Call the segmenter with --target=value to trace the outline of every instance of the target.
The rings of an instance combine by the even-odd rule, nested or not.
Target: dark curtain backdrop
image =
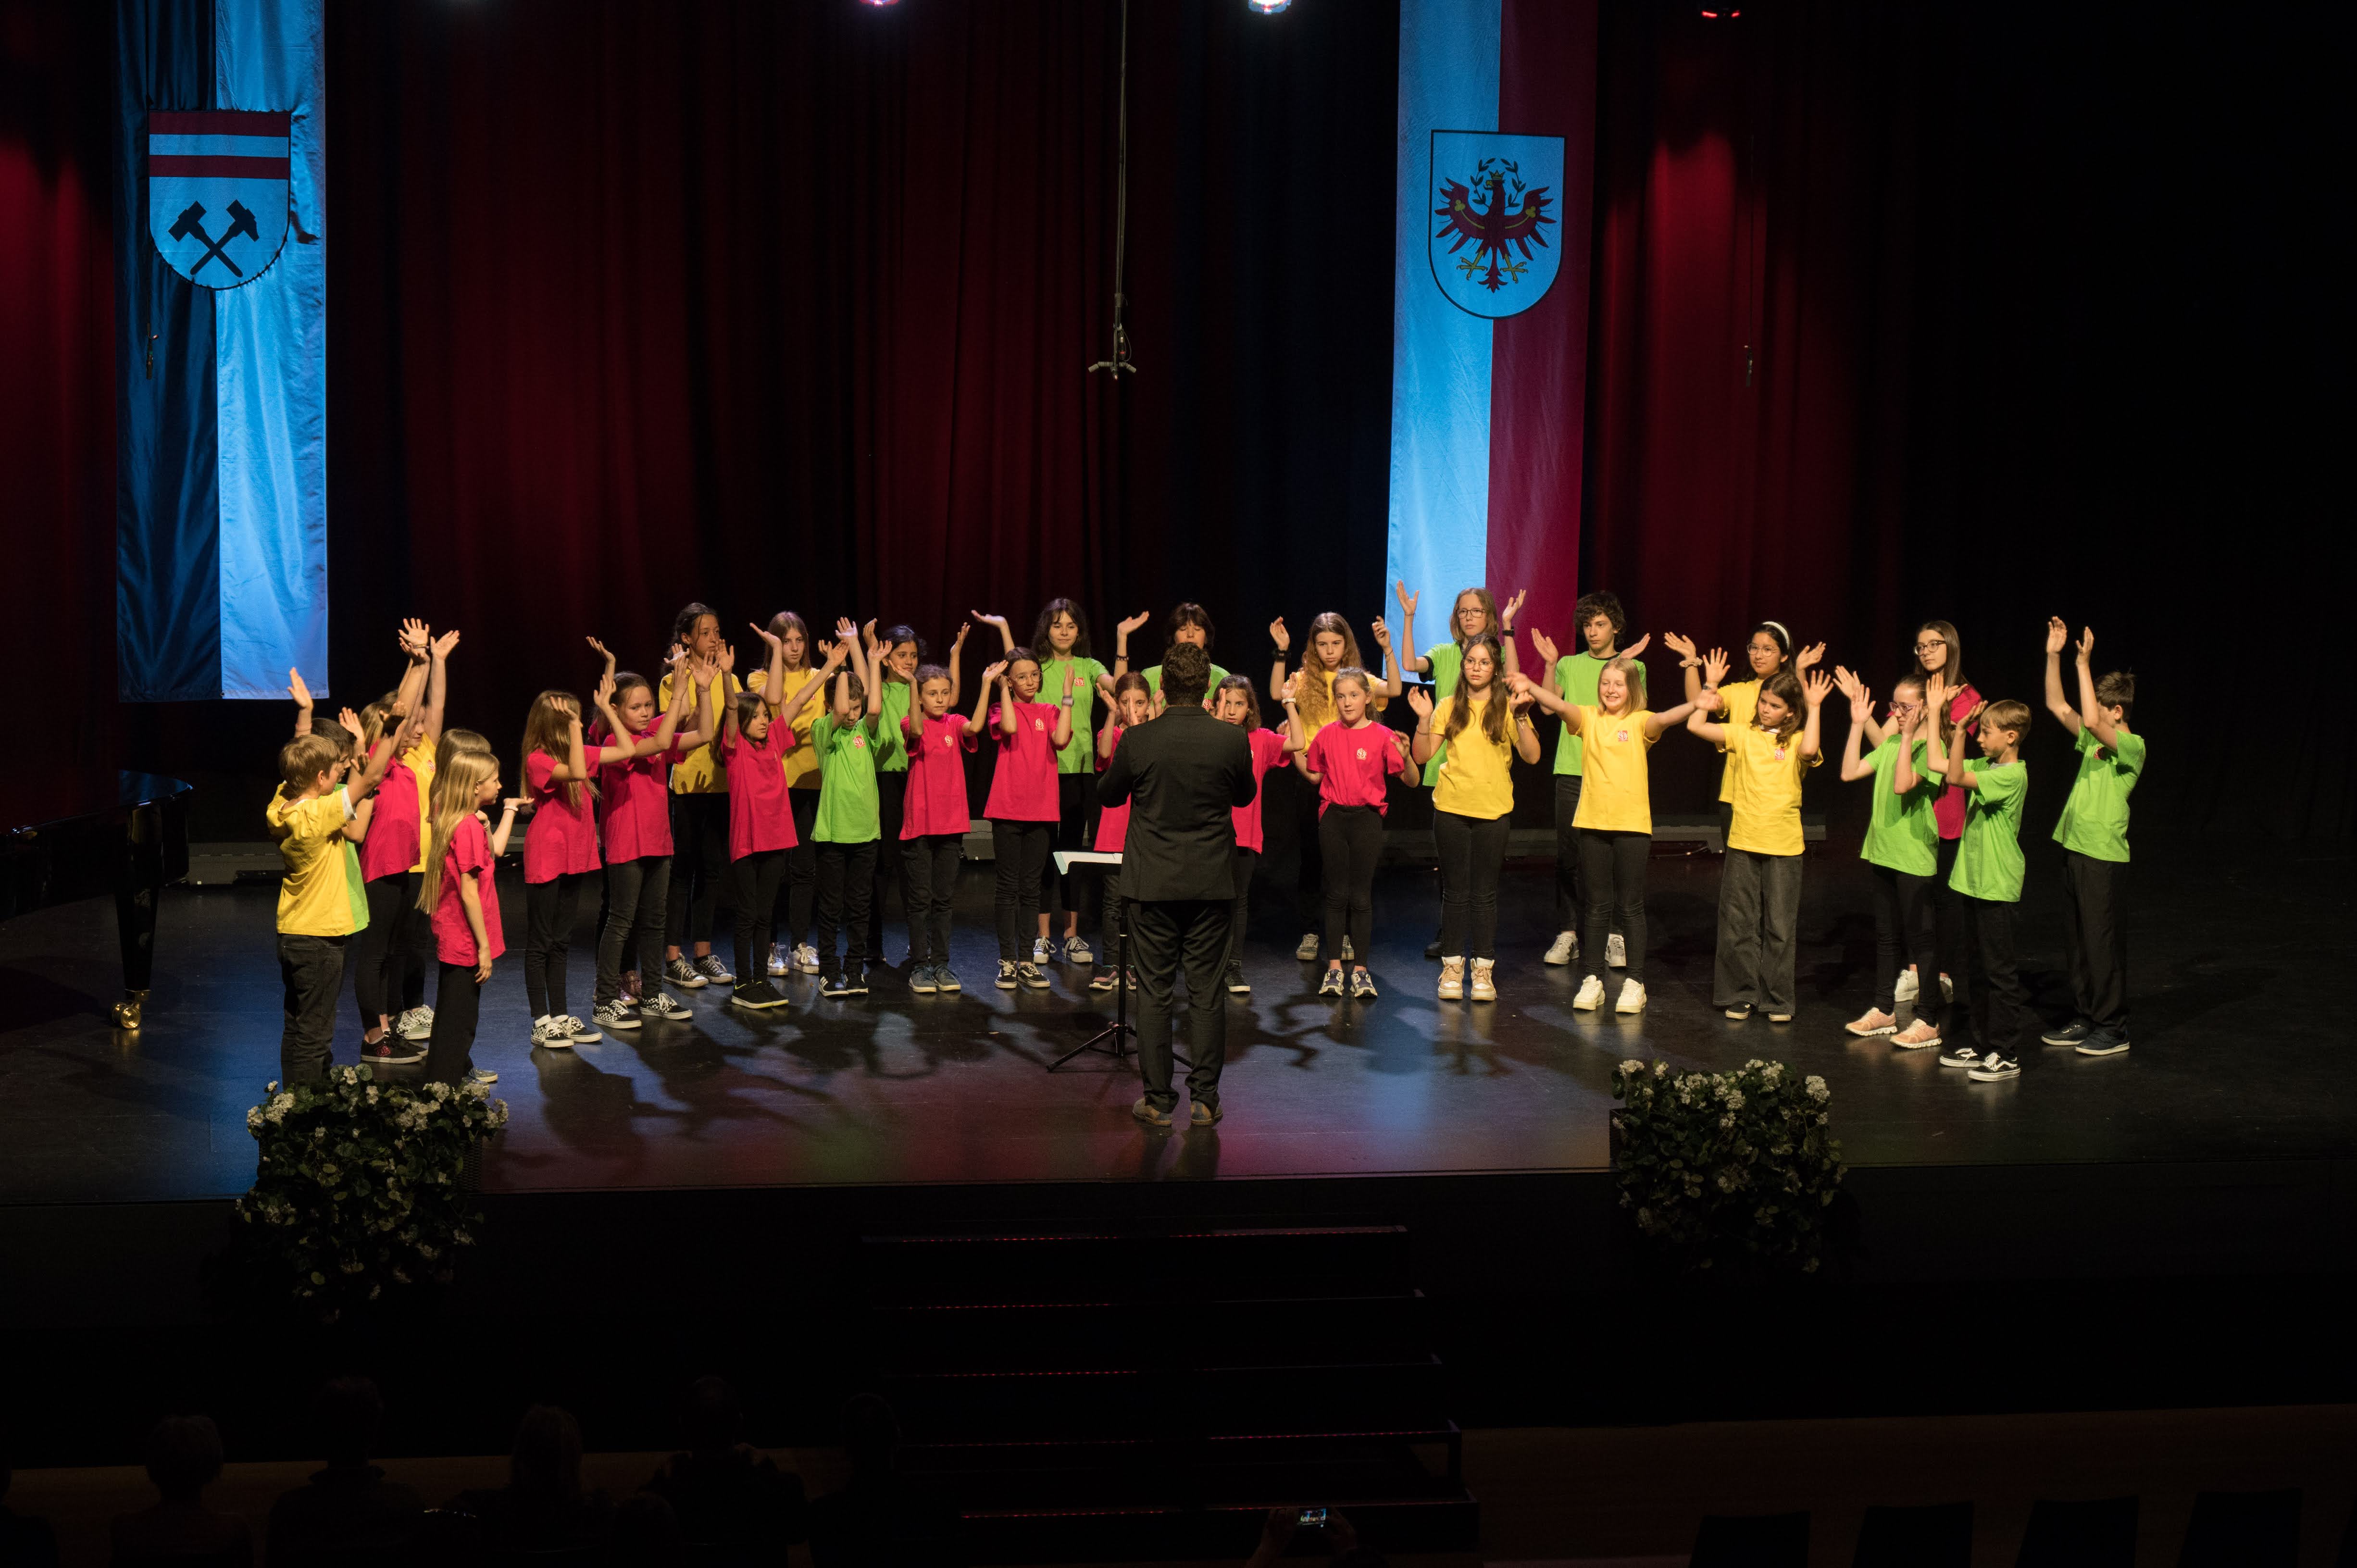
[[[680,601],[711,598],[737,624],[780,607],[909,618],[937,638],[975,607],[1028,621],[1049,593],[1081,596],[1107,648],[1113,615],[1196,596],[1219,613],[1227,663],[1258,669],[1270,615],[1382,608],[1397,16],[1390,5],[1305,0],[1271,22],[1228,0],[1139,0],[1132,22],[1131,318],[1142,375],[1114,392],[1080,369],[1105,350],[1117,8],[1105,0],[768,5],[357,0],[330,6],[332,568],[338,691],[359,697],[390,676],[389,623],[412,611],[467,628],[453,714],[509,746],[531,691],[586,678],[585,631],[651,660]],[[1582,584],[1619,589],[1641,623],[1733,645],[1765,614],[1888,684],[1918,618],[1955,619],[1984,691],[2034,699],[2044,616],[2093,623],[2104,659],[2136,668],[2156,758],[2137,807],[2149,827],[2346,832],[2353,785],[2336,694],[2309,695],[2340,622],[2322,614],[2347,511],[2339,473],[2349,212],[2336,68],[2351,55],[2343,13],[2325,6],[2104,8],[1763,0],[1736,23],[1706,23],[1689,6],[1605,0],[1587,427]],[[15,671],[76,667],[53,745],[214,779],[225,831],[244,831],[285,713],[249,703],[113,708],[106,7],[0,0],[0,438],[13,581],[39,585],[2,624]],[[1661,751],[1665,811],[1707,799],[1698,747]],[[2032,829],[2060,803],[2064,762],[2041,715]],[[1813,794],[1838,815],[1857,804],[1824,769]]]
[[[2139,823],[2215,830],[2346,833],[2357,803],[2344,725],[2261,720],[2229,738],[2235,668],[2329,660],[2315,552],[2343,532],[2348,502],[2323,454],[2341,447],[2325,347],[2343,333],[2347,235],[2345,147],[2335,76],[2349,56],[2346,21],[2331,7],[1956,5],[1770,0],[1727,23],[1684,6],[1609,0],[1605,10],[1584,575],[1629,599],[1645,628],[1682,629],[1734,650],[1758,618],[1776,618],[1888,690],[1921,618],[1956,622],[1976,686],[2033,705],[2031,832],[2043,837],[2060,809],[2072,759],[2040,702],[2044,618],[2096,628],[2098,668],[2134,668],[2154,761],[2136,800]],[[1664,745],[1656,792],[1706,800],[1711,756]],[[1811,781],[1810,800],[1846,819],[1863,809],[1825,767]]]

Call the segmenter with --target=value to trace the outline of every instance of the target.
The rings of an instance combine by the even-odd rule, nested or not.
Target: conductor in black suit
[[[1134,802],[1125,842],[1122,880],[1128,903],[1131,943],[1143,990],[1136,1044],[1145,1090],[1132,1112],[1153,1126],[1169,1126],[1177,1100],[1171,1085],[1171,1013],[1175,975],[1183,962],[1189,990],[1191,1068],[1188,1080],[1192,1125],[1208,1126],[1220,1120],[1219,1084],[1225,1050],[1224,970],[1233,897],[1233,809],[1252,802],[1258,787],[1243,730],[1222,722],[1200,705],[1211,676],[1209,660],[1201,647],[1179,642],[1165,653],[1161,682],[1167,711],[1126,734],[1098,784],[1103,806]]]

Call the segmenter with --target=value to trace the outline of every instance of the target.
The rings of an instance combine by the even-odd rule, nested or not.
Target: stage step
[[[1407,1230],[1385,1225],[1076,1227],[1048,1226],[862,1239],[875,1383],[901,1420],[900,1471],[960,1510],[977,1562],[1039,1562],[1249,1554],[1268,1508],[1328,1506],[1348,1511],[1369,1544],[1390,1550],[1462,1550],[1478,1539],[1478,1509],[1462,1487],[1460,1437],[1447,1413],[1446,1369],[1431,1351],[1425,1297],[1414,1285]]]

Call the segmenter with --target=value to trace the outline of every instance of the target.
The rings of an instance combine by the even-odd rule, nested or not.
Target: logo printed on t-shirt
[[[1773,748],[1773,758],[1780,762],[1786,759],[1786,752],[1785,747],[1780,745]]]
[[[1630,730],[1623,728],[1616,732],[1615,738],[1617,742],[1625,743],[1631,739]]]
[[[1368,753],[1365,748],[1361,747],[1356,750],[1356,758],[1361,761],[1368,760]]]
[[[856,748],[864,748],[864,736],[854,736],[851,740],[851,745]]]
[[[1034,724],[1035,731],[1040,731],[1044,732],[1045,726],[1043,721],[1035,718],[1033,722]]]

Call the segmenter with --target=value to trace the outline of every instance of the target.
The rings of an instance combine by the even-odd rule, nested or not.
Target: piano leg
[[[118,862],[115,894],[121,953],[124,973],[125,995],[112,1010],[116,1027],[130,1030],[139,1029],[152,979],[154,940],[165,868],[162,813],[156,805],[142,805],[132,811],[124,854]]]

